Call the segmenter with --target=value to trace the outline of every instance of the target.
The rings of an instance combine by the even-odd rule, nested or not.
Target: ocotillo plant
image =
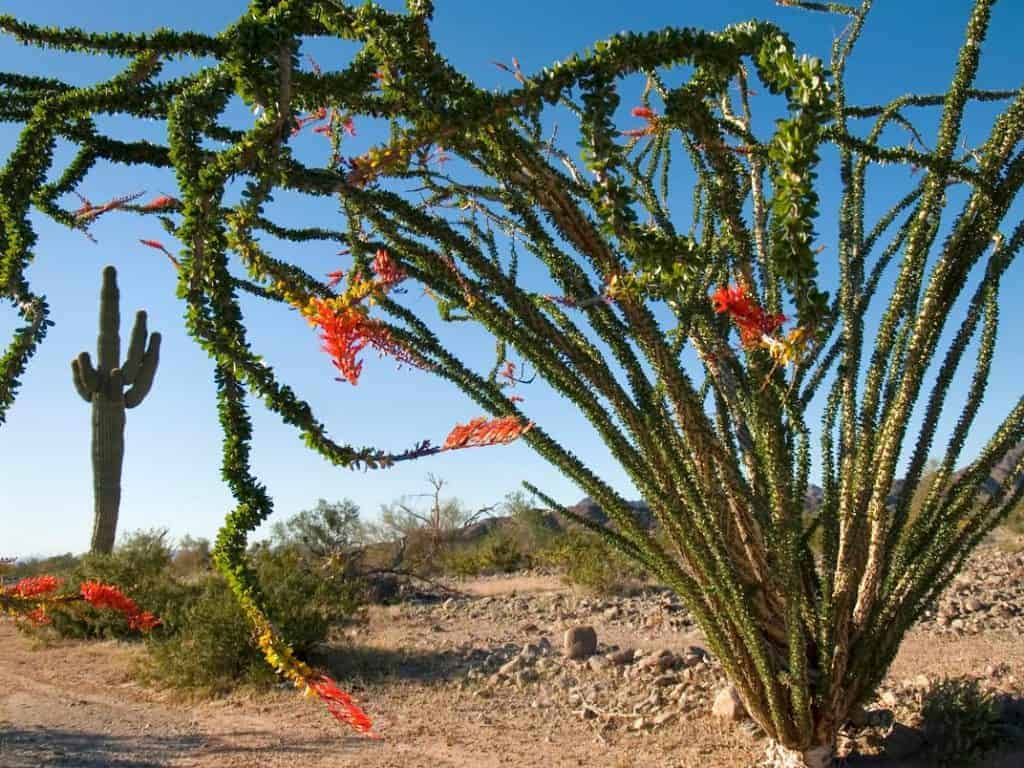
[[[92,456],[94,495],[94,524],[91,545],[92,552],[111,553],[114,544],[121,497],[121,478],[124,454],[125,410],[139,405],[150,391],[158,365],[161,337],[159,333],[147,334],[147,314],[142,309],[136,313],[126,360],[120,364],[120,314],[116,270],[112,265],[103,269],[97,349],[97,363],[94,368],[88,352],[81,352],[71,363],[74,386],[80,396],[92,406]]]
[[[33,238],[28,212],[33,205],[69,226],[83,228],[105,210],[152,212],[182,245],[175,261],[188,330],[215,360],[226,478],[238,501],[218,539],[216,558],[256,626],[267,657],[300,684],[311,680],[262,613],[260,593],[244,558],[247,534],[270,513],[270,498],[249,469],[250,424],[244,395],[255,394],[337,465],[376,467],[453,448],[523,439],[597,501],[615,523],[601,534],[677,591],[697,618],[753,718],[769,735],[775,764],[825,766],[833,761],[836,734],[852,706],[871,697],[909,627],[956,573],[974,546],[1021,498],[1019,461],[996,491],[978,495],[991,467],[1024,435],[1024,398],[1015,403],[966,473],[952,473],[984,394],[995,347],[1001,281],[1024,242],[1024,222],[1006,222],[1024,180],[1024,90],[982,91],[973,86],[993,1],[974,1],[948,90],[862,106],[846,103],[845,70],[872,6],[790,0],[786,4],[848,17],[829,64],[799,55],[784,31],[769,23],[750,21],[716,33],[682,28],[617,35],[534,75],[505,66],[517,82],[504,92],[479,87],[448,63],[430,37],[430,0],[408,0],[406,15],[334,0],[256,0],[218,36],[165,30],[135,36],[43,28],[0,16],[0,27],[28,44],[130,58],[122,74],[87,87],[18,73],[0,76],[0,119],[24,123],[21,139],[0,175],[2,285],[27,320],[0,372],[0,407],[9,405],[15,380],[45,327],[46,307],[23,280]],[[460,427],[440,449],[425,443],[400,454],[336,443],[310,409],[250,348],[238,292],[297,307],[316,328],[343,381],[357,383],[367,347],[450,380],[493,417]],[[515,354],[588,420],[654,511],[664,535],[656,538],[638,524],[625,498],[528,415],[507,387],[518,380]],[[174,169],[181,196],[137,207],[126,198],[73,210],[59,203],[98,158]],[[947,405],[948,386],[978,336],[974,375],[920,513],[907,512]],[[323,280],[266,252],[261,234],[294,241],[343,243],[352,266]],[[310,229],[275,222],[269,204],[278,189],[338,199],[341,224]],[[478,325],[498,340],[495,366],[479,371],[446,342],[444,322]],[[819,276],[819,156],[835,155],[838,228]],[[91,118],[108,113],[167,121],[167,144],[123,141],[102,132]],[[903,195],[876,220],[865,214],[870,167],[902,166]],[[308,37],[340,38],[358,50],[337,72],[304,65],[299,53]],[[1005,103],[978,146],[960,146],[967,109],[975,102]],[[387,121],[391,132],[381,144],[349,152],[363,116]],[[310,132],[329,142],[322,167],[301,162],[291,149]],[[824,501],[808,523],[804,502],[815,455],[821,464]],[[58,136],[81,147],[72,164],[46,184]],[[185,56],[203,58],[189,75],[157,81],[163,62]],[[236,96],[254,109],[251,127],[229,127],[225,110]],[[938,107],[938,131],[926,144],[915,115]],[[904,449],[910,456],[895,504],[888,500]],[[436,302],[441,321],[423,316],[420,290]],[[227,183],[246,179],[240,201],[228,201]],[[249,272],[246,280],[228,272],[229,256]],[[866,334],[864,318],[878,308],[880,325]],[[563,146],[578,138],[582,163]],[[781,115],[768,130],[755,115]],[[912,144],[891,142],[903,130]]]

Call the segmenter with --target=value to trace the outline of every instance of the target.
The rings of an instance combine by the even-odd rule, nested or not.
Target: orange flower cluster
[[[768,313],[763,309],[748,295],[743,285],[721,286],[711,297],[713,308],[716,313],[728,313],[739,330],[741,341],[745,349],[753,349],[763,345],[764,338],[769,337],[781,328],[787,319],[785,315]]]
[[[9,596],[23,598],[30,598],[55,592],[63,583],[63,579],[50,575],[23,578],[11,587],[5,588],[0,588],[0,593]]]
[[[415,365],[415,361],[408,352],[394,341],[386,325],[369,317],[362,306],[334,308],[328,300],[314,299],[310,323],[319,328],[323,350],[331,356],[333,364],[347,381],[353,385],[357,384],[364,363],[357,357],[367,346],[371,346],[381,354],[391,356],[400,362]]]
[[[161,624],[160,620],[148,611],[141,611],[136,603],[130,598],[125,595],[115,586],[94,581],[87,581],[82,583],[80,590],[83,599],[95,607],[100,608],[108,608],[119,611],[127,617],[130,628],[144,632],[148,631]]]
[[[379,249],[371,265],[375,278],[369,281],[356,272],[351,274],[348,289],[336,298],[324,299],[313,297],[300,309],[312,325],[319,328],[322,347],[331,357],[334,365],[349,383],[357,385],[363,362],[358,359],[359,354],[368,346],[403,363],[419,367],[421,363],[415,356],[395,341],[385,324],[369,316],[367,304],[372,304],[375,298],[383,296],[406,278],[406,273],[392,259],[386,250]],[[339,271],[328,275],[332,286],[342,279],[343,273]]]
[[[508,416],[489,420],[485,417],[479,417],[466,424],[457,425],[448,435],[441,450],[453,450],[474,447],[481,447],[511,443],[529,430],[534,426],[532,422],[523,423],[516,416]]]

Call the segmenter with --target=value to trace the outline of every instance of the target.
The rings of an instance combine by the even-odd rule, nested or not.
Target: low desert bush
[[[929,750],[937,766],[956,768],[977,765],[982,755],[996,747],[1005,738],[1000,722],[998,701],[993,694],[983,689],[976,678],[951,678],[938,681],[924,694],[921,711],[922,723]]]
[[[645,580],[646,574],[635,564],[627,560],[615,550],[602,538],[588,531],[580,530],[570,530],[556,537],[543,552],[539,553],[538,558],[541,563],[560,568],[563,572],[563,579],[569,584],[597,594],[620,594],[634,590],[639,583]]]
[[[172,688],[209,693],[221,693],[239,684],[260,685],[273,682],[275,675],[252,640],[252,628],[224,579],[218,574],[211,573],[194,588],[198,591],[182,610],[180,617],[181,631],[154,638],[150,645],[149,657],[141,669],[143,677]],[[261,545],[252,552],[252,560],[265,596],[269,618],[290,642],[297,657],[307,661],[328,638],[331,628],[352,619],[357,613],[363,589],[362,584],[330,561],[312,558],[295,547],[273,548]]]
[[[442,559],[444,573],[457,576],[473,576],[487,574],[511,572],[526,567],[530,564],[530,557],[521,549],[511,532],[495,529],[472,543],[452,546],[446,551]]]

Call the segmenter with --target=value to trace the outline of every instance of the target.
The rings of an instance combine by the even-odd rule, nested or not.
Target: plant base
[[[776,742],[771,742],[766,749],[765,761],[764,765],[768,768],[832,768],[836,765],[834,745],[813,747],[807,750],[802,751],[790,749]]]

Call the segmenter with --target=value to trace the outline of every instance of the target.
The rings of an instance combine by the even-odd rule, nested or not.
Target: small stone
[[[681,659],[684,666],[688,667],[692,667],[704,661],[707,657],[707,652],[698,646],[689,646],[685,651]]]
[[[613,620],[619,618],[621,614],[621,608],[618,606],[612,606],[604,611],[603,615],[606,620]]]
[[[537,671],[531,668],[526,668],[516,672],[515,679],[517,685],[522,686],[529,683],[534,682],[539,678]]]
[[[655,715],[652,719],[652,724],[655,726],[662,726],[674,720],[678,717],[678,713],[671,710],[667,710]]]
[[[962,630],[966,624],[962,619],[958,618],[951,621],[950,625],[953,629]]]
[[[964,606],[968,612],[978,612],[982,610],[986,607],[979,599],[971,597],[965,601]]]
[[[539,628],[537,624],[528,621],[520,625],[519,631],[528,634],[532,634],[538,632]]]
[[[712,709],[712,714],[721,719],[732,722],[737,722],[746,718],[747,714],[743,704],[737,692],[733,686],[729,686],[719,691],[715,698]]]
[[[654,679],[653,684],[654,686],[659,688],[674,685],[678,683],[678,677],[671,674],[664,674]]]
[[[597,634],[592,626],[576,626],[567,630],[564,637],[564,652],[566,657],[570,659],[584,659],[593,655],[597,649]]]
[[[612,663],[618,666],[623,666],[633,663],[635,656],[635,650],[632,648],[626,648],[614,652],[608,655],[608,660]]]
[[[647,723],[644,717],[639,717],[630,724],[630,730],[637,731],[641,730],[645,727]]]
[[[498,674],[506,677],[510,677],[525,666],[524,660],[521,656],[517,656],[498,668]]]
[[[604,656],[595,655],[586,660],[590,669],[596,672],[600,671],[606,668],[611,663]]]

